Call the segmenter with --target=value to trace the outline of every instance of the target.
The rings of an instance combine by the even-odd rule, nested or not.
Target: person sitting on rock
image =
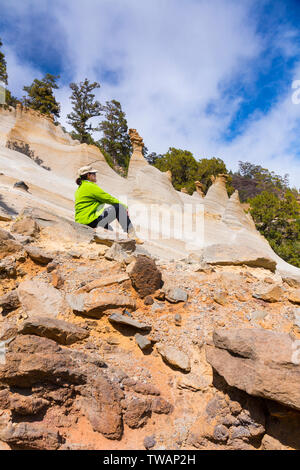
[[[78,187],[75,193],[75,222],[82,224],[87,225],[93,228],[101,227],[108,230],[113,230],[109,224],[116,218],[124,231],[128,233],[129,237],[135,239],[138,244],[143,243],[137,236],[134,228],[128,214],[127,206],[114,197],[107,193],[96,184],[97,171],[90,166],[80,167],[77,173],[77,177],[76,182]],[[104,208],[106,204],[110,204],[108,208]]]

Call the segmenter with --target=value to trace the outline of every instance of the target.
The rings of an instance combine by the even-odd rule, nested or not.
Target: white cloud
[[[238,76],[247,84],[252,86],[256,79],[258,61],[264,60],[264,50],[268,46],[287,57],[297,52],[294,30],[283,24],[271,33],[268,45],[268,34],[259,35],[256,30],[255,18],[249,14],[254,5],[253,1],[217,0],[150,0],[146,1],[130,0],[51,0],[51,14],[63,35],[61,47],[65,74],[73,81],[83,80],[86,76],[91,80],[101,81],[101,88],[96,94],[101,102],[114,98],[120,101],[127,115],[129,127],[134,127],[138,129],[150,151],[164,152],[171,146],[191,150],[197,158],[215,156],[223,158],[229,168],[236,169],[238,160],[248,160],[282,173],[290,173],[292,183],[299,186],[299,162],[291,149],[291,145],[297,137],[296,125],[300,110],[300,106],[292,105],[289,96],[283,95],[267,114],[259,114],[245,126],[242,134],[229,143],[221,139],[239,107],[242,99],[238,92],[230,97],[223,94],[224,86]],[[66,115],[72,109],[69,101],[70,91],[66,83],[56,94],[62,105],[62,120],[67,129]],[[45,11],[45,5],[50,1],[29,0],[25,9],[24,2],[15,1],[18,13],[24,15],[24,21],[32,8]],[[104,80],[106,71],[112,71],[118,79],[115,84]],[[211,114],[206,113],[207,105],[215,103],[215,112]],[[24,69],[29,76],[33,70],[23,64]],[[25,83],[23,76],[19,73],[19,82]],[[295,69],[295,77],[300,79],[300,75]]]
[[[74,80],[82,80],[86,75],[92,80],[97,79],[105,69],[116,70],[120,76],[120,81],[116,86],[104,82],[98,97],[102,100],[115,98],[120,100],[127,114],[129,125],[138,128],[151,150],[164,151],[171,145],[188,147],[192,140],[193,150],[200,152],[203,141],[209,140],[223,128],[235,108],[233,103],[223,111],[218,118],[209,118],[205,113],[206,106],[212,100],[216,101],[221,98],[221,85],[250,58],[254,58],[261,50],[253,28],[247,21],[247,9],[231,1],[199,2],[190,1],[186,3],[176,0],[141,2],[135,0],[110,2],[86,1],[84,10],[82,1],[76,0],[68,4],[70,11],[66,11],[66,3],[61,1],[59,5],[65,5],[64,14],[56,15],[66,34],[66,62],[72,64]]]

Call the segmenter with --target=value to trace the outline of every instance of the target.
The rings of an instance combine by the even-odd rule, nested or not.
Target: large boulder
[[[188,295],[186,291],[180,287],[164,286],[165,297],[169,302],[173,303],[186,302],[188,299]]]
[[[49,428],[36,423],[24,422],[16,424],[8,423],[7,426],[0,430],[0,439],[16,449],[37,450],[57,450],[63,441],[62,437],[58,431],[49,430]]]
[[[135,300],[128,296],[124,295],[120,295],[109,293],[103,293],[103,289],[95,289],[88,293],[80,293],[68,294],[66,297],[67,302],[72,309],[76,313],[82,313],[88,316],[96,318],[100,318],[106,310],[123,308],[127,308],[131,310],[136,310],[136,305]]]
[[[0,306],[2,309],[2,313],[6,314],[16,309],[21,305],[17,294],[17,290],[15,289],[0,297]]]
[[[300,304],[300,288],[299,288],[297,289],[296,289],[291,292],[290,293],[288,298],[290,302],[297,304]]]
[[[0,362],[4,360],[5,360],[5,346],[8,341],[12,338],[16,336],[18,331],[17,322],[16,316],[13,316],[10,318],[5,319],[0,322]],[[1,405],[0,408],[1,410]]]
[[[28,255],[32,260],[38,264],[45,265],[49,264],[48,263],[52,262],[55,256],[54,254],[49,253],[43,249],[40,248],[35,246],[29,246],[25,248],[25,249]]]
[[[297,347],[297,342],[293,342],[288,334],[258,329],[216,329],[213,335],[214,346],[206,345],[206,352],[207,360],[212,366],[226,381],[229,385],[245,391],[249,394],[274,400],[295,409],[300,410],[300,362]]]
[[[19,299],[24,310],[29,315],[35,315],[39,316],[44,315],[54,317],[63,311],[64,301],[63,303],[63,298],[60,292],[52,286],[43,281],[36,279],[27,280],[19,284],[17,291]]]
[[[173,346],[167,345],[158,342],[156,346],[157,350],[164,360],[167,363],[175,368],[185,372],[190,372],[191,366],[190,359],[188,355],[177,348]]]
[[[133,286],[141,297],[143,298],[148,295],[152,294],[162,286],[162,276],[160,271],[157,267],[154,260],[148,257],[149,256],[139,255],[135,261],[130,266],[128,270],[129,275]]]
[[[131,252],[135,250],[136,243],[134,239],[129,239],[125,233],[120,235],[118,232],[107,230],[99,226],[96,230],[94,237],[92,241],[96,243],[105,245],[111,247],[114,243],[118,243],[125,249]]]
[[[113,313],[113,314],[109,316],[109,320],[111,323],[115,323],[121,325],[128,326],[138,330],[148,330],[152,327],[144,323],[140,322],[125,315],[123,315],[119,313]]]
[[[89,420],[94,430],[94,431],[102,433],[107,439],[121,439],[123,431],[122,413],[120,401],[123,397],[121,390],[116,387],[103,375],[97,374],[94,380],[86,388],[82,393],[85,397],[81,400],[82,406],[82,411]]]
[[[20,213],[20,217],[29,217],[35,220],[38,225],[52,240],[57,241],[89,242],[94,238],[94,230],[90,227],[72,221],[60,216],[53,212],[43,209],[35,207],[27,207]]]
[[[111,247],[107,250],[105,254],[105,258],[111,261],[116,261],[120,263],[126,262],[124,263],[128,264],[134,260],[134,255],[136,255],[135,250],[135,240],[129,239],[125,239],[118,242],[113,243]]]
[[[39,414],[40,411],[45,409],[49,405],[49,401],[42,398],[37,397],[29,395],[29,396],[23,394],[15,393],[8,393],[9,401],[9,406],[12,411],[17,414],[22,416],[35,415]]]
[[[129,280],[129,277],[127,273],[117,273],[106,277],[103,277],[99,278],[87,283],[77,290],[77,293],[80,293],[89,292],[97,288],[108,286],[115,284],[120,284],[124,282],[125,281]]]
[[[95,430],[102,433],[106,437],[112,439],[119,439],[123,433],[122,420],[122,413],[120,401],[123,397],[123,393],[118,386],[114,384],[107,378],[102,369],[105,365],[98,354],[87,354],[73,349],[63,348],[53,341],[49,339],[31,335],[19,335],[6,346],[5,363],[0,365],[0,387],[15,387],[26,390],[26,399],[20,402],[20,398],[4,389],[5,394],[2,398],[2,407],[7,401],[11,404],[14,402],[18,410],[27,413],[29,407],[47,405],[46,400],[37,402],[35,397],[28,398],[35,388],[35,384],[43,384],[42,389],[45,394],[48,386],[53,401],[53,394],[70,390],[76,385],[80,409],[87,416]],[[26,423],[2,423],[0,414],[0,439],[7,443],[26,448],[35,447],[28,442],[32,430],[28,430],[28,438],[18,429],[26,431]],[[41,431],[44,423],[31,423],[36,426],[37,433]],[[47,446],[52,440],[45,437]],[[56,442],[58,448],[61,442]],[[51,389],[57,391],[51,393]]]
[[[0,279],[13,278],[15,278],[17,274],[17,268],[15,258],[12,256],[8,256],[1,260],[0,262]]]
[[[0,383],[20,387],[29,387],[36,383],[45,381],[52,383],[66,382],[78,384],[86,382],[87,371],[83,370],[73,359],[71,350],[62,349],[57,343],[49,339],[31,335],[19,335],[6,346],[5,363],[0,366]]]
[[[252,450],[258,446],[262,436],[266,431],[266,407],[264,401],[260,398],[248,396],[245,392],[232,388],[222,383],[222,391],[215,394],[207,401],[208,396],[200,401],[201,410],[196,420],[192,425],[189,433],[188,444],[191,444],[198,448],[203,449],[211,448],[210,443],[214,444],[213,449],[217,448],[231,450]]]
[[[135,429],[141,427],[145,425],[151,415],[151,403],[149,399],[134,398],[127,406],[127,408],[124,414],[124,420],[127,425],[131,428]]]
[[[290,287],[296,288],[300,288],[300,276],[293,275],[289,274],[284,274],[283,272],[282,276],[282,280],[287,283]]]
[[[222,244],[214,244],[205,248],[203,258],[203,262],[213,265],[242,265],[244,264],[253,267],[260,267],[271,270],[273,273],[276,268],[276,260],[248,245],[238,246],[233,246]]]
[[[23,217],[21,217],[16,220],[12,225],[11,227],[11,231],[16,233],[19,234],[31,237],[36,237],[38,234],[40,230],[38,225],[36,221],[31,217],[27,216]]]
[[[277,302],[283,301],[285,297],[285,292],[283,288],[279,285],[274,285],[276,286],[268,287],[263,287],[265,288],[259,290],[253,294],[253,297],[272,303]]]
[[[12,217],[10,213],[6,210],[2,208],[0,208],[0,221],[5,221],[7,222],[12,220]]]
[[[84,339],[89,336],[89,332],[82,328],[66,321],[55,318],[48,318],[44,316],[35,316],[25,320],[19,329],[19,333],[24,334],[31,334],[52,339],[57,342],[64,345],[68,345]]]

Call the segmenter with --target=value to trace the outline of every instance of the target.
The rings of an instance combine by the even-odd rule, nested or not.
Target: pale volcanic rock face
[[[207,247],[222,244],[235,250],[235,256],[242,256],[247,248],[255,252],[258,259],[270,258],[276,263],[278,272],[296,279],[300,278],[300,271],[282,260],[275,254],[267,242],[256,230],[250,215],[246,214],[239,201],[237,192],[229,198],[226,191],[226,174],[215,177],[205,197],[201,198],[198,193],[192,196],[177,191],[172,187],[169,174],[163,173],[147,163],[142,154],[143,140],[135,129],[130,130],[134,150],[130,163],[127,178],[123,178],[111,169],[98,148],[75,141],[49,118],[42,116],[33,110],[17,107],[18,109],[0,110],[0,162],[3,173],[0,177],[0,186],[3,203],[1,207],[7,214],[14,217],[27,205],[47,209],[73,221],[73,200],[76,187],[74,182],[77,168],[91,164],[98,170],[98,184],[105,190],[127,203],[134,222],[138,224],[140,232],[147,238],[145,248],[149,248],[153,254],[166,259],[179,259],[188,255],[191,251],[200,253]],[[23,181],[29,186],[29,191],[25,192],[13,187],[16,181]],[[182,218],[186,213],[181,211],[190,211],[194,214],[192,219],[186,217],[184,230],[182,231]],[[152,225],[149,234],[149,219],[153,220],[157,215],[165,222]],[[199,230],[190,237],[196,223]]]

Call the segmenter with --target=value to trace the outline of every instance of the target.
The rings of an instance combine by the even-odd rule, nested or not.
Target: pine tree
[[[42,80],[35,79],[30,86],[24,86],[23,90],[27,92],[28,96],[23,99],[24,105],[40,112],[48,115],[52,114],[57,117],[59,117],[60,110],[60,106],[58,102],[57,102],[53,93],[53,90],[59,88],[55,81],[60,77],[49,74],[48,72]]]
[[[240,201],[244,202],[260,194],[264,191],[271,192],[278,196],[283,197],[289,185],[289,181],[288,174],[286,174],[282,177],[269,170],[264,168],[259,165],[256,165],[250,162],[245,162],[239,161],[239,170],[232,174],[232,183],[235,189],[239,190]]]
[[[286,261],[300,268],[300,207],[293,191],[287,189],[284,195],[278,195],[271,191],[264,191],[255,197],[248,200],[250,204],[250,212],[255,222],[257,228],[268,241],[275,252]]]
[[[149,154],[147,152],[144,156],[148,163],[152,165],[155,165],[160,158],[163,158],[163,155],[159,154],[155,153],[157,152],[153,152]]]
[[[6,104],[6,89],[5,85],[7,85],[8,81],[8,77],[7,73],[5,56],[3,52],[2,53],[0,49],[0,104],[1,106]],[[0,38],[0,48],[3,44]]]
[[[170,170],[172,174],[172,183],[176,190],[179,190],[183,187],[187,189],[190,194],[195,190],[194,183],[198,178],[197,173],[198,168],[198,164],[194,157],[192,153],[186,150],[178,149],[170,147],[167,153],[163,155],[163,157],[156,160],[154,164],[155,167],[164,172]]]
[[[0,51],[0,82],[4,83],[6,86],[8,83],[8,77],[7,70],[7,66],[4,53]],[[3,45],[1,38],[0,40],[0,49]]]
[[[103,132],[103,136],[99,141],[100,146],[111,158],[114,164],[127,169],[132,149],[128,131],[126,116],[119,102],[113,99],[104,106],[105,118],[100,124],[98,130]]]
[[[90,133],[98,128],[92,128],[92,125],[87,123],[90,118],[100,116],[102,112],[103,108],[99,101],[95,100],[95,95],[91,92],[95,89],[100,88],[100,84],[96,82],[92,83],[91,84],[87,78],[78,84],[72,83],[69,85],[73,92],[70,98],[73,106],[73,111],[67,115],[68,121],[76,131],[72,133],[73,138],[79,139],[81,143],[94,143]]]
[[[6,105],[16,107],[17,104],[22,102],[19,100],[14,96],[13,96],[9,90],[6,90]]]

